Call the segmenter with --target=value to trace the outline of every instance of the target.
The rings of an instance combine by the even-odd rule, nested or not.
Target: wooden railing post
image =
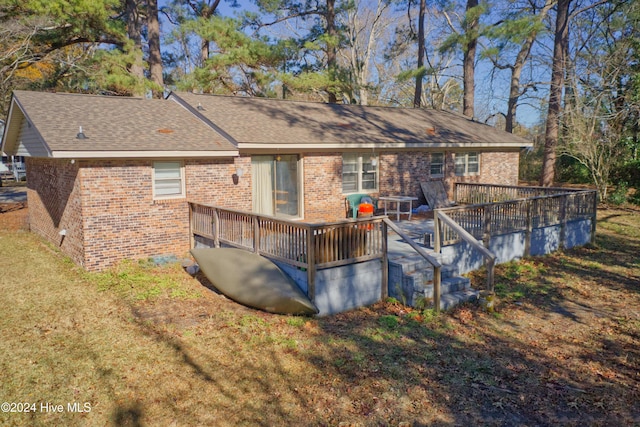
[[[483,239],[483,243],[486,248],[489,248],[491,237],[491,231],[492,213],[493,209],[492,205],[484,205],[484,224]]]
[[[525,244],[524,252],[524,256],[529,256],[531,252],[531,240],[533,228],[533,202],[531,199],[527,199],[526,204],[527,213],[526,216]]]
[[[561,195],[560,206],[559,220],[560,226],[559,249],[564,249],[566,245],[565,246],[566,230],[566,225],[567,221],[566,219],[567,209],[569,194]]]
[[[259,254],[260,252],[260,225],[259,221],[258,216],[254,215],[253,217],[252,215],[253,235],[253,252]]]
[[[387,226],[385,222],[380,222],[382,237],[382,250],[383,254],[381,259],[382,267],[382,272],[381,295],[381,299],[384,300],[388,297],[388,272],[389,268],[388,263],[388,244],[387,240],[388,234]]]
[[[218,210],[214,207],[212,218],[213,223],[214,239],[214,247],[219,249],[220,245],[220,232],[219,217]]]
[[[314,228],[310,227],[307,230],[307,252],[306,256],[307,270],[307,295],[311,301],[311,302],[315,302],[315,282],[316,268],[315,245],[316,241],[315,236],[315,232]]]
[[[189,225],[190,245],[190,249],[194,248],[195,244],[194,225],[194,207],[192,203],[189,203]]]
[[[434,211],[434,252],[438,255],[441,251],[441,236],[440,227],[439,214],[437,209],[435,210]]]

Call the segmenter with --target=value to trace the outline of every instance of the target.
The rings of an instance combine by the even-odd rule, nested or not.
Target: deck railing
[[[191,233],[192,239],[203,238],[210,240],[216,248],[222,244],[249,250],[306,271],[308,283],[308,295],[313,302],[315,295],[315,274],[317,270],[371,260],[380,259],[386,267],[387,255],[386,225],[383,221],[384,217],[349,219],[337,222],[317,223],[306,223],[209,205],[190,203]],[[385,298],[387,294],[388,273],[386,268],[382,268],[381,298]]]
[[[458,183],[455,187],[456,202],[462,205],[436,210],[445,213],[474,237],[483,241],[486,246],[492,236],[524,231],[526,251],[530,248],[530,237],[533,229],[559,225],[561,241],[564,241],[564,234],[567,222],[584,219],[591,219],[591,239],[595,238],[597,195],[596,190],[582,190],[536,187],[521,187],[481,184]],[[434,244],[444,246],[454,244],[460,241],[460,236],[453,228],[441,225],[440,240]],[[525,196],[515,199],[509,199],[517,196]]]
[[[559,241],[561,247],[565,239],[567,222],[585,219],[591,219],[591,242],[595,240],[596,222],[597,194],[595,190],[587,190],[539,187],[524,187],[484,184],[456,183],[454,190],[455,201],[462,206],[436,209],[434,213],[434,248],[436,253],[440,253],[442,246],[452,245],[464,240],[483,255],[487,268],[487,289],[493,291],[493,269],[496,257],[487,249],[492,237],[512,233],[525,232],[524,255],[529,255],[531,248],[531,236],[534,229],[560,225]]]

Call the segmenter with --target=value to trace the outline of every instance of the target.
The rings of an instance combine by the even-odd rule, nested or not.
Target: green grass
[[[0,231],[0,372],[0,401],[15,402],[90,403],[91,413],[0,413],[0,425],[36,426],[135,425],[319,425],[632,425],[640,423],[636,373],[640,371],[640,262],[640,211],[601,211],[597,245],[496,267],[496,311],[488,314],[476,305],[465,305],[445,314],[409,308],[393,300],[334,316],[317,318],[272,315],[243,307],[214,293],[176,265],[156,266],[147,262],[131,262],[102,273],[86,273],[31,233]]]

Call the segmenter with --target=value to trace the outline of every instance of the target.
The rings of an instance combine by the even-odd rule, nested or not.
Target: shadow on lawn
[[[610,265],[612,256],[623,265],[632,267],[636,243],[610,234],[599,236],[599,249],[578,248],[565,255],[535,258],[545,268],[521,283],[513,276],[496,277],[513,291],[518,285],[519,299],[506,302],[501,312],[491,316],[476,306],[466,306],[428,320],[429,312],[417,312],[398,304],[386,303],[325,318],[300,320],[299,326],[287,326],[290,318],[242,308],[222,298],[202,329],[195,329],[198,340],[190,340],[136,318],[141,331],[172,350],[183,369],[174,374],[179,381],[189,382],[205,409],[195,407],[168,392],[160,404],[168,405],[181,423],[193,422],[227,425],[399,425],[619,425],[640,424],[640,393],[636,379],[640,361],[640,320],[615,309],[610,305],[638,291],[638,280],[610,270],[592,268],[597,264]],[[144,407],[120,408],[113,418],[133,426],[142,416]],[[586,283],[582,294],[563,281],[569,276]],[[605,304],[597,293],[605,288],[609,302]],[[204,409],[209,419],[195,415]]]

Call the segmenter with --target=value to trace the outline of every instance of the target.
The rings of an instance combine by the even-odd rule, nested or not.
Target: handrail
[[[487,291],[493,291],[494,283],[494,271],[496,256],[489,249],[484,246],[472,235],[445,213],[435,209],[434,214],[435,244],[434,249],[436,253],[440,253],[440,229],[439,222],[442,221],[454,230],[459,236],[482,254],[487,263]]]
[[[441,267],[442,265],[437,259],[428,253],[401,230],[399,227],[386,217],[383,220],[386,224],[413,248],[416,252],[427,260],[432,266],[437,267]]]
[[[434,257],[429,254],[402,231],[399,227],[386,217],[382,221],[396,233],[416,251],[421,256],[427,260],[434,268],[433,282],[434,288],[434,305],[436,312],[440,312],[441,284],[441,272],[442,264]]]

